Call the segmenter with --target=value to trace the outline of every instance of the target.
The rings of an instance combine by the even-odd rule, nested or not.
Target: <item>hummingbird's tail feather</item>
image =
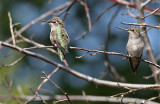
[[[130,65],[133,73],[136,74],[137,72],[138,67],[140,62],[138,59],[134,58],[129,58]]]
[[[63,52],[58,48],[57,47],[57,52],[58,50],[60,60],[63,61],[65,56]]]

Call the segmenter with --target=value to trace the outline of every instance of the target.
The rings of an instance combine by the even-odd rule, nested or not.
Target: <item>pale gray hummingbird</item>
[[[124,30],[128,32],[129,36],[126,48],[127,50],[128,55],[133,57],[134,58],[129,58],[130,65],[133,73],[135,74],[137,73],[137,69],[139,65],[140,62],[139,59],[136,58],[141,58],[142,56],[144,45],[144,44],[140,37],[140,33],[139,29],[138,29],[135,27],[131,27],[128,29],[126,29],[118,27],[117,28]]]
[[[64,23],[59,17],[55,17],[50,20],[46,22],[49,23],[51,29],[50,36],[50,40],[52,44],[56,47],[59,54],[60,60],[63,61],[64,61],[65,53],[68,53],[68,44],[70,40],[69,41],[69,37],[64,27]]]

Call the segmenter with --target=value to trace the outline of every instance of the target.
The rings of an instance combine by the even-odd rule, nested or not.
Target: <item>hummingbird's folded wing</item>
[[[61,46],[61,44],[57,41],[55,39],[55,42],[57,46],[57,48],[58,48],[62,51],[64,52],[62,53],[68,53],[68,50],[67,50]]]
[[[58,40],[58,42],[57,45],[60,45],[60,49],[65,52],[64,53],[68,53],[68,47],[67,47],[69,42],[69,38],[68,35],[66,31],[64,28],[59,28],[59,29],[57,29],[57,33],[59,34],[57,35],[57,40]],[[59,44],[58,44],[59,43]]]
[[[61,34],[56,30],[52,30],[54,31],[51,31],[50,35],[50,39],[53,45],[58,48],[64,53],[67,53],[69,51],[67,50],[62,46],[64,45],[60,43],[63,43],[59,40],[61,39],[58,39],[59,36],[57,35]]]

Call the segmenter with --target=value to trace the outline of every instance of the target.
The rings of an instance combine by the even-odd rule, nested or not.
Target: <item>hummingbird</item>
[[[130,66],[132,70],[132,71],[135,75],[137,73],[137,69],[139,65],[140,61],[141,60],[139,60],[142,56],[144,45],[144,44],[140,37],[140,32],[138,28],[137,30],[137,28],[133,26],[133,27],[128,28],[130,29],[119,28],[118,26],[118,28],[126,31],[126,33],[127,31],[129,35],[128,40],[126,47],[128,55],[133,57],[131,58],[129,58]]]
[[[50,32],[50,39],[51,43],[55,46],[53,47],[56,47],[59,54],[59,57],[61,61],[64,61],[65,57],[65,54],[68,53],[68,44],[70,40],[68,35],[64,27],[64,22],[58,17],[53,17],[53,18],[47,21],[47,22],[50,26],[51,31]]]

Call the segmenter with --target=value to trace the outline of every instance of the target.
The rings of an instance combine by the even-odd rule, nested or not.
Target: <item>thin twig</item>
[[[85,97],[81,95],[73,95],[71,96],[71,95],[69,96],[72,101],[86,101],[87,98],[89,100],[87,101],[94,102],[100,102],[109,103],[113,102],[116,103],[120,103],[121,101],[122,100],[118,97],[102,96],[90,96],[86,95]],[[124,97],[123,99],[123,103],[128,104],[132,103],[135,104],[160,104],[157,102],[151,101],[147,100],[147,102],[145,99],[133,98]],[[44,95],[41,97],[45,100],[49,100],[47,101],[52,100],[60,100],[66,98],[64,97],[66,96],[62,95],[48,96]],[[19,98],[22,98],[20,99],[27,100],[33,97],[34,96],[23,96]],[[38,101],[42,100],[38,98],[33,101]]]
[[[73,69],[69,67],[63,66],[63,65],[58,63],[54,61],[52,61],[45,57],[39,54],[35,53],[34,53],[30,51],[25,50],[17,46],[12,45],[5,42],[0,41],[0,45],[11,48],[20,52],[26,55],[31,56],[38,59],[43,60],[45,62],[53,65],[60,68],[61,69],[79,78],[86,80],[86,81],[91,82],[97,85],[102,85],[106,86],[115,87],[123,86],[125,89],[125,87],[132,88],[142,88],[157,86],[156,84],[135,84],[125,83],[115,82],[103,80],[97,79],[75,71],[77,69]],[[124,54],[116,53],[115,54],[116,55],[120,55],[120,56]],[[124,55],[125,58],[125,56],[128,57],[130,56]],[[150,89],[153,90],[158,90],[156,89]],[[103,52],[105,52],[104,50]],[[115,53],[111,53],[113,54]],[[109,55],[109,52],[108,53]]]
[[[150,3],[152,0],[146,0],[145,2],[141,4],[142,6],[143,7]]]
[[[128,5],[125,7],[127,7],[127,11],[129,15],[133,18],[137,18],[138,17],[134,15],[130,10]]]
[[[142,24],[132,23],[120,22],[123,24],[129,25],[142,26],[150,27],[155,28],[160,30],[160,26],[156,26],[147,24]]]
[[[13,45],[16,45],[15,38],[13,30],[12,20],[10,12],[8,12],[8,15],[10,23],[10,30],[12,37]]]
[[[153,14],[159,10],[160,8],[158,8],[156,9],[147,15],[141,18],[143,18],[143,19]]]
[[[32,40],[25,37],[20,34],[18,34],[21,39],[28,43],[35,45],[35,47],[45,47],[45,45],[38,43]],[[50,48],[45,49],[47,50],[58,55],[58,51],[57,53],[54,49]]]
[[[142,78],[147,79],[148,79],[158,75],[159,77],[160,73],[160,70],[156,71],[156,73],[151,73],[153,74],[149,76],[145,76]]]
[[[22,48],[26,50],[37,49],[50,48],[54,48],[54,46],[34,46],[34,47]]]
[[[141,35],[143,40],[146,51],[147,56],[149,61],[150,61],[155,64],[156,64],[156,61],[153,54],[153,51],[150,41],[148,37],[147,32],[143,32],[146,31],[146,27],[144,26],[139,26],[140,32],[141,33],[142,33]],[[145,22],[144,18],[141,17],[144,17],[144,10],[143,12],[144,8],[144,4],[145,5],[151,1],[152,0],[148,0],[144,3],[143,4],[143,0],[136,0],[136,4],[137,8],[136,6],[137,13],[138,19],[137,17],[138,24],[145,24]],[[150,67],[152,71],[153,74],[157,73],[159,69],[156,67],[152,65],[150,65]],[[157,76],[154,76],[155,82],[158,84],[160,84],[160,82],[159,75],[155,75]]]
[[[61,102],[68,101],[68,99],[61,99],[63,100],[53,101],[53,104],[56,104]]]
[[[43,102],[46,102],[42,99],[44,98],[41,98],[40,94],[39,96],[39,92],[43,84],[44,85],[48,80],[49,79],[44,79],[37,88],[37,90],[34,94],[33,98],[29,99],[26,103],[26,104],[32,101],[38,97],[40,97]],[[53,72],[49,74],[48,77],[49,78],[60,69],[59,68],[58,66],[56,69],[52,71]]]
[[[105,54],[106,59],[105,57],[106,60],[104,64],[107,68],[108,66],[108,70],[110,71],[106,72],[103,72],[103,75],[99,78],[102,79],[106,76],[107,76],[109,72],[110,72],[113,77],[111,77],[115,79],[113,80],[117,79],[115,80],[118,81],[124,82],[125,78],[121,76],[120,76],[115,67],[111,64],[107,54]],[[110,38],[111,32],[111,26],[114,20],[117,16],[119,12],[120,11],[122,6],[120,5],[115,12],[111,18],[111,19],[108,24],[107,29],[107,31],[105,43],[105,51],[108,51],[108,46]]]
[[[87,5],[87,1],[85,0],[84,0],[84,7],[86,14],[86,15],[88,22],[88,31],[90,32],[92,28],[90,16],[89,11],[89,9]]]
[[[129,7],[136,8],[137,6],[138,5],[128,2],[130,1],[124,0],[110,0],[111,1],[115,3],[117,3],[121,5],[128,5]],[[143,11],[146,12],[150,13],[151,12],[155,10],[151,8],[144,7]],[[156,12],[154,14],[159,16],[160,15],[160,11]],[[105,0],[107,1],[109,1],[107,0]],[[142,6],[141,5],[141,7],[142,7]]]
[[[71,104],[73,104],[69,98],[66,92],[64,91],[63,90],[63,89],[58,86],[58,85],[48,78],[48,77],[45,72],[42,72],[42,73],[45,77],[47,79],[56,87],[63,93],[64,93],[64,94],[67,98],[70,103]]]
[[[43,84],[45,84],[48,80],[49,79],[44,79],[38,87],[36,93],[38,93]],[[54,74],[59,70],[59,67],[56,68],[56,69],[52,71],[52,73],[51,73],[46,77],[50,78],[52,75],[53,77],[53,73]]]
[[[147,101],[151,101],[159,98],[160,96],[154,96],[156,97],[152,97],[145,101],[146,104]]]
[[[6,65],[3,65],[2,69],[3,68],[4,68],[8,67],[13,66],[19,62],[23,59],[25,55],[21,57],[16,60],[10,64]],[[1,69],[2,68],[0,68],[0,69]]]
[[[81,58],[88,54],[90,52],[86,52],[86,53],[80,56],[76,56],[76,58]]]
[[[92,22],[91,27],[93,27],[96,23],[102,16],[103,14],[109,10],[117,5],[117,3],[114,4],[108,8],[105,9],[96,19]],[[80,36],[75,39],[78,40],[85,37],[89,31],[90,30],[87,30],[83,32]]]
[[[8,80],[8,78],[5,74],[5,81],[3,82],[2,83],[3,86],[7,88],[7,89],[10,94],[11,98],[15,99],[16,100],[18,104],[22,104],[22,101],[18,98],[20,97],[18,97],[13,94],[12,87],[12,80]]]
[[[68,47],[71,49],[81,50],[89,52],[100,53],[112,55],[116,55],[123,56],[127,58],[134,58],[132,56],[126,55],[121,53],[111,52],[104,51],[92,50],[82,48],[76,47]],[[139,59],[139,60],[152,65],[158,67],[156,68],[160,68],[160,66],[159,65],[147,60],[145,60],[137,58],[138,59]]]
[[[64,22],[68,14],[70,9],[78,0],[73,0],[75,1],[72,1],[68,7],[65,11],[66,11],[66,13],[63,19]]]

